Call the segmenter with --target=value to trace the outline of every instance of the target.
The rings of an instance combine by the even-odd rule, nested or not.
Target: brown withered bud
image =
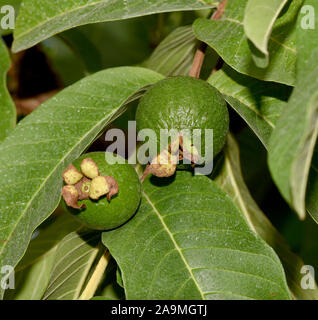
[[[110,191],[109,186],[109,185],[105,176],[98,176],[93,179],[91,183],[89,197],[94,200],[98,200],[101,197],[105,195]]]
[[[97,164],[90,158],[85,158],[81,163],[81,169],[83,174],[88,178],[93,179],[99,176],[99,170]]]
[[[66,185],[68,186],[64,186],[62,190],[62,195],[67,205],[75,209],[80,209],[85,208],[85,206],[84,204],[80,206],[78,204],[79,195],[77,190],[75,186],[71,185]]]
[[[107,199],[110,201],[113,196],[117,194],[118,194],[119,188],[117,181],[112,177],[111,176],[107,176],[105,177],[109,186],[109,193],[107,195]]]
[[[142,177],[141,178],[141,182],[143,182],[148,175],[151,174],[155,175],[157,177],[169,177],[173,175],[176,171],[177,163],[177,157],[170,154],[167,150],[163,150],[147,167]]]
[[[66,184],[69,185],[74,185],[80,181],[83,177],[83,174],[79,171],[78,171],[72,164],[68,166],[63,173],[63,178]]]
[[[182,154],[184,159],[188,159],[189,160],[193,163],[195,164],[199,162],[200,158],[200,156],[198,151],[196,147],[192,144],[190,140],[183,136],[180,136],[180,145],[182,149]]]
[[[75,186],[76,189],[79,195],[79,200],[89,199],[90,190],[91,186],[91,180],[85,177],[83,177]]]
[[[169,152],[173,155],[174,155],[178,154],[180,146],[180,138],[178,134],[178,137],[173,140],[169,146]]]

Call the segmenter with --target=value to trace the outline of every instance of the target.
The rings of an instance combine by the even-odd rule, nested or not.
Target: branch
[[[201,42],[200,46],[197,50],[195,56],[189,76],[197,78],[199,78],[200,74],[203,64],[207,47],[207,43]],[[227,0],[223,0],[219,5],[217,10],[214,13],[211,18],[211,20],[217,20],[221,18],[224,12],[225,7],[227,2]]]

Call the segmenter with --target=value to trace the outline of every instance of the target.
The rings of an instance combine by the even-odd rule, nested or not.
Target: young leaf
[[[278,20],[270,38],[268,50],[271,58],[271,60],[267,68],[260,68],[256,66],[253,60],[249,42],[244,32],[243,20],[245,7],[248,0],[233,0],[228,2],[221,20],[209,20],[201,18],[195,21],[193,26],[194,32],[198,39],[205,42],[210,46],[222,57],[225,62],[238,72],[254,77],[261,80],[272,81],[289,85],[293,85],[295,81],[295,65],[296,61],[295,34],[295,20],[302,1],[298,0],[292,2],[287,13]]]
[[[290,299],[283,269],[273,250],[251,231],[244,218],[226,194],[218,188],[216,184],[205,176],[194,176],[189,172],[177,172],[176,178],[164,182],[160,187],[160,179],[146,179],[143,185],[143,198],[140,208],[135,217],[120,229],[103,233],[103,242],[108,248],[120,267],[127,299]]]
[[[305,199],[307,182],[311,163],[318,132],[318,66],[317,59],[318,49],[317,45],[318,37],[316,30],[304,29],[301,27],[302,14],[300,14],[297,29],[297,49],[299,53],[297,65],[297,77],[296,86],[290,99],[288,104],[280,118],[270,140],[269,151],[269,166],[274,180],[285,199],[298,214],[301,219],[305,218]],[[311,0],[306,1],[306,3],[313,6],[318,13],[318,5],[317,1]],[[318,22],[318,17],[316,14],[316,25]]]
[[[299,257],[294,254],[290,249],[287,243],[280,233],[275,229],[271,223],[260,209],[250,194],[248,189],[245,183],[241,172],[239,151],[238,147],[233,137],[229,135],[225,152],[225,157],[223,166],[215,180],[222,190],[228,193],[244,215],[252,230],[253,230],[274,249],[280,258],[285,270],[288,284],[293,296],[298,299],[303,299],[316,300],[318,297],[318,290],[306,290],[302,289],[301,284],[302,274],[299,272],[304,264]]]
[[[179,27],[165,38],[159,45],[155,50],[149,59],[146,63],[146,67],[158,72],[166,76],[188,75],[191,67],[198,43],[196,38],[193,33],[191,26],[187,26],[183,27]]]
[[[5,45],[0,38],[0,70],[1,72],[0,91],[0,144],[9,133],[15,126],[16,122],[16,109],[8,91],[6,84],[7,73],[10,67],[10,59],[8,51]]]
[[[60,200],[62,183],[62,171],[87,148],[107,125],[125,111],[125,107],[128,102],[139,97],[135,94],[146,86],[161,80],[162,76],[150,70],[134,67],[122,67],[103,71],[86,78],[62,91],[23,120],[19,124],[13,132],[0,146],[0,175],[4,182],[0,187],[0,219],[3,225],[0,231],[0,265],[10,265],[15,266],[22,256],[34,230],[40,223],[46,219],[57,206]],[[0,299],[3,293],[0,288]]]
[[[238,73],[226,66],[219,71],[215,73],[209,78],[208,82],[220,91],[226,100],[230,105],[247,123],[261,141],[266,148],[268,148],[269,139],[276,124],[277,120],[286,106],[288,98],[291,92],[291,88],[287,86],[258,80]]]
[[[57,33],[81,25],[105,21],[119,20],[162,12],[168,12],[186,10],[197,10],[214,7],[214,1],[210,0],[145,0],[140,1],[136,0],[130,1],[114,0],[116,1],[102,0],[90,0],[86,1],[78,0],[71,1],[57,0],[53,2],[50,0],[24,0],[21,6],[14,34],[15,38],[12,51],[16,52],[28,48]]]
[[[268,44],[272,30],[274,24],[280,13],[288,1],[289,0],[269,0],[265,1],[261,0],[248,0],[245,11],[244,20],[244,29],[247,36],[256,47],[264,56],[265,63],[264,61],[263,67],[267,67],[269,61]],[[258,63],[259,57],[253,55],[256,64]]]
[[[39,235],[33,240],[31,242],[23,258],[15,269],[15,290],[7,290],[5,294],[5,299],[13,300],[40,300],[42,297],[48,285],[52,269],[54,265],[54,261],[57,247],[59,242],[68,234],[73,231],[83,228],[71,215],[64,214],[55,219],[52,220],[48,226],[39,229]]]
[[[56,250],[53,269],[51,275],[48,287],[43,296],[43,300],[73,300],[78,299],[82,290],[83,286],[96,257],[97,257],[99,251],[104,249],[99,246],[100,240],[100,232],[84,231],[86,232],[73,232],[67,235],[59,244]]]

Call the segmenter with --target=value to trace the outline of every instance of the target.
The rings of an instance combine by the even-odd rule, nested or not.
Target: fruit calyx
[[[84,203],[80,207],[77,201],[89,199],[97,200],[106,195],[108,200],[110,201],[112,197],[118,193],[119,189],[118,183],[113,177],[100,175],[99,169],[96,163],[90,158],[84,158],[80,165],[82,172],[78,171],[72,164],[67,167],[63,173],[63,179],[66,184],[62,190],[62,195],[67,205],[75,209],[82,209],[86,207]]]
[[[157,177],[164,178],[170,177],[175,174],[177,167],[178,161],[183,161],[181,160],[186,159],[190,161],[193,168],[200,160],[200,155],[196,147],[191,143],[191,139],[183,135],[182,131],[169,145],[167,149],[165,149],[154,158],[147,166],[140,180],[143,182],[148,175],[151,174]]]

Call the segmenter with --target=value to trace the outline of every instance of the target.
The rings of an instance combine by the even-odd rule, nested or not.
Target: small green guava
[[[105,152],[95,152],[83,155],[75,161],[65,171],[63,175],[65,182],[65,176],[69,177],[68,171],[73,175],[79,176],[79,172],[83,173],[84,177],[75,185],[66,185],[63,189],[63,205],[66,210],[72,214],[82,223],[89,228],[99,230],[108,230],[116,228],[128,221],[135,213],[139,205],[141,197],[141,185],[137,174],[133,167],[127,163],[123,164],[111,164],[107,159],[112,154]],[[85,176],[84,172],[91,177]]]
[[[229,115],[226,103],[221,94],[213,87],[205,81],[185,76],[166,78],[159,82],[149,89],[140,101],[136,114],[137,130],[150,129],[155,131],[158,141],[160,136],[160,129],[175,129],[180,132],[188,128],[192,133],[194,129],[201,129],[201,149],[195,149],[189,141],[183,140],[183,157],[187,152],[189,158],[196,158],[196,150],[201,156],[205,156],[205,129],[213,129],[213,156],[205,161],[212,161],[214,156],[218,154],[222,149],[225,143],[229,127]],[[157,147],[158,153],[162,152],[167,146],[157,141]]]

